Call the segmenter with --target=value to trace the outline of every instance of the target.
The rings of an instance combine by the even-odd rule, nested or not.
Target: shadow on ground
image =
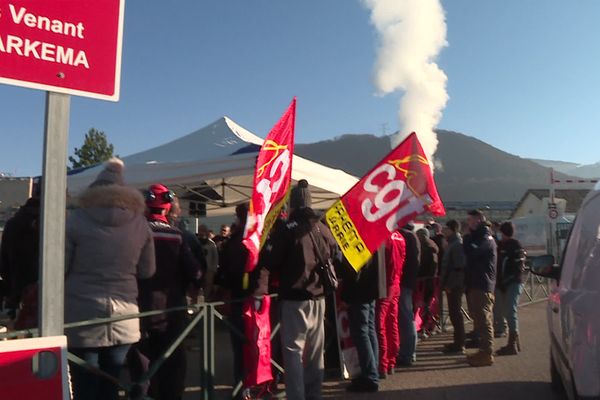
[[[387,399],[418,400],[465,400],[469,399],[492,400],[520,399],[545,400],[562,400],[562,397],[553,393],[550,388],[549,384],[545,382],[492,382],[488,383],[483,383],[430,388],[414,389],[399,389],[366,394],[359,394],[349,393],[345,391],[345,386],[328,387],[324,393],[324,398],[331,399],[338,399],[345,398],[360,399],[365,398],[383,400]]]

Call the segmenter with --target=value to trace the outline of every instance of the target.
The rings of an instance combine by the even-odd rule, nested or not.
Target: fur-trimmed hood
[[[76,200],[76,206],[94,219],[104,224],[111,225],[119,225],[138,215],[143,215],[146,207],[143,196],[140,191],[134,188],[118,185],[105,185],[87,188]]]

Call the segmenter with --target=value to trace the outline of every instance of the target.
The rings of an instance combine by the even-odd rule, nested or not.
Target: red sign
[[[245,269],[246,272],[251,272],[257,264],[259,251],[282,208],[287,196],[291,180],[292,163],[294,148],[294,139],[296,98],[294,98],[285,113],[268,134],[260,150],[256,164],[252,196],[245,230],[243,244],[249,249],[249,254]]]
[[[0,83],[114,101],[119,100],[119,91],[124,0],[3,0],[0,4]]]
[[[326,220],[345,256],[353,267],[358,270],[368,261],[380,245],[399,227],[421,214],[444,215],[445,210],[437,192],[430,165],[414,132],[390,153],[326,212]]]
[[[71,398],[68,381],[67,366],[67,352],[66,347],[67,341],[65,335],[56,337],[49,337],[0,341],[0,396],[4,399],[35,400],[39,399],[54,400],[65,400]],[[45,363],[45,369],[40,369],[40,359]]]

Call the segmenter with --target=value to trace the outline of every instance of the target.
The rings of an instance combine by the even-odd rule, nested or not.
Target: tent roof
[[[258,151],[263,140],[225,116],[211,124],[187,135],[162,145],[123,158],[125,164],[124,179],[127,184],[139,188],[143,188],[159,181],[181,194],[196,190],[202,197],[207,196],[207,215],[221,215],[233,213],[231,207],[248,200],[251,194],[255,162]],[[357,182],[357,178],[340,170],[330,168],[295,155],[294,156],[292,170],[292,180],[306,179],[311,187],[314,208],[325,208],[347,191]],[[72,174],[68,178],[68,189],[71,194],[76,194],[89,185],[101,170],[103,166],[97,166]],[[211,188],[217,195],[206,195],[207,186]]]

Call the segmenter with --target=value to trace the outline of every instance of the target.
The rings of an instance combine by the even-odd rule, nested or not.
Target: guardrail
[[[137,318],[142,318],[174,312],[192,311],[192,318],[185,328],[178,336],[150,367],[148,371],[137,382],[125,382],[87,363],[72,353],[68,353],[68,360],[73,363],[111,382],[124,392],[128,399],[142,400],[154,400],[150,397],[143,396],[141,387],[149,381],[164,363],[200,322],[202,322],[200,339],[203,356],[201,370],[201,377],[202,399],[209,400],[214,398],[215,394],[214,378],[215,374],[215,321],[221,321],[229,331],[245,340],[245,335],[234,326],[227,319],[217,308],[225,305],[245,301],[241,299],[227,302],[223,301],[207,303],[202,303],[185,306],[108,318],[102,318],[65,324],[64,329],[97,325]],[[0,340],[11,339],[22,337],[39,337],[39,329],[27,329],[16,331],[0,333]],[[234,383],[233,397],[242,389],[243,382]],[[272,365],[282,373],[283,367],[271,358]],[[272,328],[271,339],[272,341],[279,329],[279,324]],[[276,294],[269,297],[277,297]]]
[[[202,356],[201,377],[202,399],[209,400],[215,397],[215,347],[216,325],[218,320],[232,333],[245,340],[245,334],[238,330],[218,308],[226,305],[244,301],[240,300],[212,302],[139,313],[110,318],[103,318],[64,324],[65,329],[103,324],[137,318],[144,318],[173,312],[192,311],[191,320],[180,334],[151,366],[147,373],[135,382],[125,382],[108,374],[93,366],[71,353],[67,354],[69,361],[83,368],[108,380],[123,390],[129,399],[138,399],[152,400],[151,398],[142,396],[141,386],[149,381],[174,351],[200,323]],[[548,279],[536,276],[526,269],[525,273],[523,294],[519,305],[523,306],[545,300],[548,296]],[[22,337],[35,337],[40,335],[37,328],[24,330],[0,333],[0,340]],[[443,294],[439,297],[440,305],[440,317],[437,323],[443,332],[448,322],[448,316],[444,307]],[[234,382],[233,396],[237,395],[242,388],[243,382]],[[271,358],[271,363],[279,372],[284,372],[283,367]],[[272,328],[271,341],[276,335],[281,325],[277,324]],[[468,313],[463,310],[467,321],[471,321]]]

